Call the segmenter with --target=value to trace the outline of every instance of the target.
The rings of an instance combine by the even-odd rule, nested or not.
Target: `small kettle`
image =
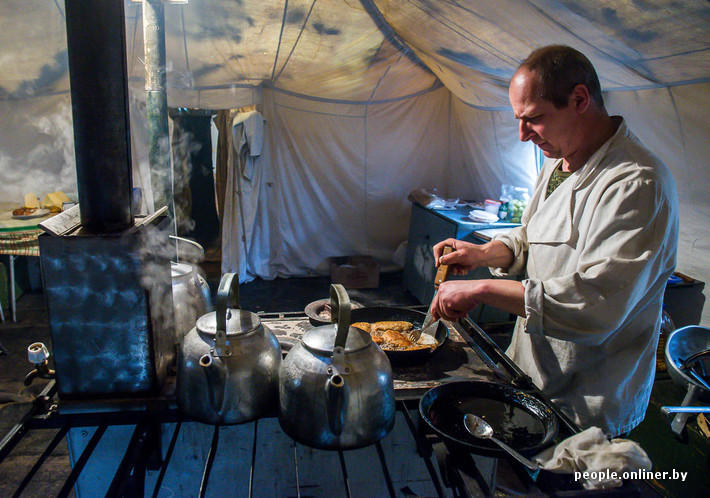
[[[275,335],[263,325],[256,314],[238,308],[238,279],[235,273],[226,273],[221,279],[216,300],[216,311],[203,315],[198,319],[195,327],[186,334],[179,351],[177,366],[177,396],[179,409],[186,415],[204,423],[218,425],[238,424],[254,420],[275,411],[278,405],[278,377],[281,360],[281,350]]]
[[[393,377],[390,363],[384,352],[372,340],[367,332],[350,326],[351,303],[344,287],[334,283],[330,289],[332,319],[338,322],[310,329],[288,353],[280,368],[279,391],[280,410],[279,419],[282,429],[296,441],[309,446],[322,449],[354,449],[377,442],[389,433],[394,424],[395,408]]]

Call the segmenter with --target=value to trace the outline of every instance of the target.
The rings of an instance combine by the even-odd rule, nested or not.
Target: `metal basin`
[[[707,390],[703,384],[689,373],[689,369],[684,369],[683,366],[692,356],[710,349],[710,329],[705,327],[697,326],[686,326],[673,331],[667,338],[665,350],[665,358],[668,371],[672,378],[681,385],[685,386],[689,384],[694,385],[704,390]],[[710,372],[710,354],[699,356],[697,361],[701,362],[706,372]]]

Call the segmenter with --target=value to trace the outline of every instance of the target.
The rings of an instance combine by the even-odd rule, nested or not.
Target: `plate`
[[[50,213],[50,209],[37,209],[33,214],[23,215],[12,215],[13,220],[14,219],[18,219],[22,220],[27,219],[31,219],[36,218],[43,217]]]
[[[482,210],[473,210],[469,213],[469,217],[472,221],[482,223],[493,223],[499,220],[499,217],[495,214]]]
[[[331,323],[330,317],[326,309],[326,305],[330,306],[330,298],[310,302],[306,307],[304,311],[309,318],[310,323],[315,326],[325,325]],[[351,301],[351,309],[363,308],[362,304],[356,301]]]

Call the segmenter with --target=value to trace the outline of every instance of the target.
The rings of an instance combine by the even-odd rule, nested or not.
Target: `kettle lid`
[[[226,315],[226,335],[231,336],[247,334],[261,327],[261,322],[258,316],[254,313],[248,311],[237,309],[228,309]],[[202,316],[197,320],[196,325],[199,332],[211,335],[215,335],[217,331],[217,312],[213,311]]]
[[[314,328],[308,331],[303,335],[302,340],[303,344],[310,350],[322,353],[332,353],[334,350],[337,331],[337,324],[329,324]],[[345,354],[359,351],[369,346],[372,341],[370,334],[356,327],[350,327],[346,338],[344,349]]]

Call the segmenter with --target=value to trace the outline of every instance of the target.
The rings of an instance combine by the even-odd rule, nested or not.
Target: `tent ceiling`
[[[591,1],[511,0],[505,2],[421,0],[189,0],[188,4],[165,4],[168,92],[171,106],[227,107],[239,102],[244,91],[264,85],[311,98],[351,102],[369,102],[403,98],[444,85],[469,105],[485,107],[507,106],[507,82],[516,66],[533,47],[555,42],[573,45],[587,54],[598,68],[604,89],[628,89],[702,81],[710,78],[710,3],[705,0],[595,0]],[[5,0],[0,8],[0,66],[0,98],[13,99],[68,90],[63,4],[60,0]],[[125,0],[129,72],[133,88],[139,90],[144,78],[141,4]]]

